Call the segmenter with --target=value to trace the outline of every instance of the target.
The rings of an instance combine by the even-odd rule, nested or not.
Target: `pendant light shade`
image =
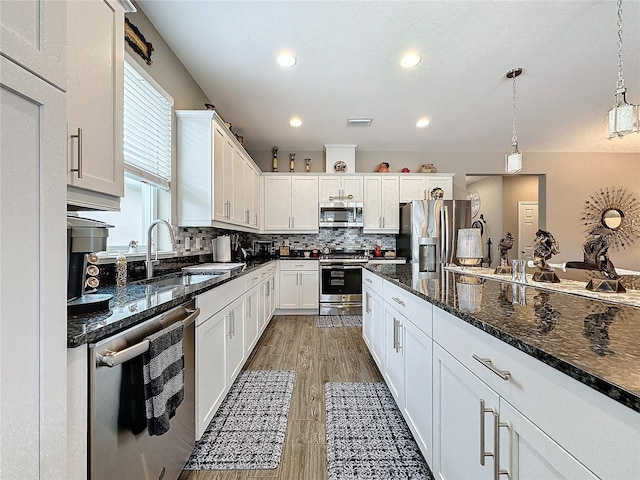
[[[618,0],[617,4],[618,46],[618,78],[615,93],[615,103],[606,116],[606,120],[609,139],[620,137],[632,133],[638,133],[640,129],[639,106],[627,103],[626,98],[626,89],[623,76],[622,51],[622,0]]]
[[[511,174],[516,174],[522,170],[522,154],[519,150],[516,129],[516,77],[522,74],[522,68],[515,68],[506,73],[506,77],[512,79],[513,79],[513,123],[512,146],[511,152],[505,156],[505,172]]]

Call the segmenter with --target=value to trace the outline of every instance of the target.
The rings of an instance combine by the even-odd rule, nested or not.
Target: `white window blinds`
[[[149,183],[156,185],[164,189],[170,189],[171,171],[171,140],[172,100],[159,91],[127,62],[125,62],[124,101],[124,155],[126,171]]]

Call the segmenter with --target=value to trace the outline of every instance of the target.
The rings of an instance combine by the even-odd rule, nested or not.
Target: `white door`
[[[407,177],[401,176],[399,180],[399,191],[400,189],[399,202],[406,203],[415,200],[422,200],[427,199],[427,180],[421,176],[415,176]]]
[[[291,209],[291,176],[269,176],[264,178],[264,230],[271,231],[287,231],[290,229]]]
[[[497,413],[499,406],[499,396],[434,341],[433,356],[433,457],[432,470],[438,480],[464,479],[483,480],[493,479],[493,457],[484,457],[484,467],[481,463],[481,431],[484,430],[484,452],[493,452],[494,438],[493,434],[494,416],[491,412],[481,412],[481,400],[486,409],[491,409]]]
[[[293,177],[291,180],[291,209],[292,215],[291,226],[292,230],[299,231],[318,231],[319,216],[318,195],[318,177]]]
[[[226,352],[225,348],[226,342],[225,333],[228,312],[224,310],[206,320],[201,324],[197,325],[195,330],[196,336],[196,438],[200,438],[215,414],[218,407],[223,400],[227,385],[225,364]]]
[[[213,122],[213,157],[211,160],[213,163],[213,199],[212,197],[214,211],[213,212],[213,219],[217,221],[227,221],[227,205],[225,201],[223,188],[225,171],[224,166],[224,152],[226,140],[222,127]],[[188,135],[187,131],[184,135]]]
[[[508,472],[510,480],[533,480],[544,479],[548,480],[575,479],[594,479],[598,478],[553,440],[508,403],[501,398],[500,403],[500,421],[508,425],[508,428],[501,428],[501,459],[500,468]]]
[[[319,305],[319,275],[317,270],[315,271],[303,271],[299,272],[300,276],[300,300],[299,307],[305,309],[318,309]]]
[[[327,202],[331,201],[329,197],[335,197],[339,195],[340,185],[340,178],[335,175],[331,175],[327,176],[319,176],[319,202]]]
[[[349,201],[358,202],[363,202],[363,177],[360,175],[354,176],[342,177],[342,191],[343,195],[347,196],[351,195],[352,197]]]
[[[260,309],[258,305],[259,295],[259,288],[256,286],[249,292],[245,296],[244,335],[244,341],[245,357],[248,357],[258,340],[260,328]]]
[[[381,179],[377,176],[366,176],[364,179],[364,203],[365,207],[363,210],[363,222],[365,230],[374,231],[380,229],[382,224],[381,197]]]
[[[371,307],[372,293],[370,288],[363,284],[362,291],[362,303],[362,335],[365,342],[371,352],[373,349],[374,328],[373,321],[373,311]]]
[[[385,361],[383,373],[388,386],[395,399],[397,404],[400,409],[404,408],[404,331],[403,324],[405,321],[404,317],[391,308],[385,305],[384,310],[384,349]]]
[[[221,186],[222,189],[223,201],[225,208],[225,213],[224,218],[228,221],[233,220],[234,204],[234,179],[235,147],[231,140],[228,137],[228,133],[224,131],[223,142],[223,161],[222,165],[223,173],[220,183],[216,182],[217,186]]]
[[[246,184],[245,182],[245,178],[250,182],[248,177],[244,177],[245,171],[244,166],[245,160],[241,152],[234,148],[233,171],[233,182],[232,219],[233,223],[245,225],[248,224],[247,217],[247,213],[245,203],[245,188],[250,188],[252,183]]]
[[[300,283],[299,272],[294,270],[289,270],[287,271],[281,271],[279,275],[280,293],[279,308],[299,308],[299,281]]]
[[[384,370],[385,329],[384,320],[384,309],[381,297],[373,293],[370,298],[370,303],[372,326],[373,346],[371,353],[380,371]]]
[[[432,432],[433,428],[432,413],[433,388],[432,383],[432,358],[433,344],[432,339],[410,322],[406,321],[404,327],[405,383],[407,391],[404,410],[405,417],[424,456],[428,463],[432,465]]]
[[[518,222],[517,251],[518,257],[520,256],[520,252],[525,251],[524,258],[527,259],[533,259],[534,240],[539,227],[538,224],[538,202],[522,202],[518,202]]]
[[[244,361],[244,328],[244,298],[239,298],[230,305],[224,310],[227,312],[226,359],[227,384],[231,384],[235,379],[240,371]]]
[[[381,208],[382,220],[382,231],[390,233],[398,233],[399,229],[399,184],[397,175],[392,177],[383,177],[381,185],[381,194],[382,204]]]

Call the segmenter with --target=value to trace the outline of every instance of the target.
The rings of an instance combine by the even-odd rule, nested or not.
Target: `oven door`
[[[354,265],[334,264],[321,264],[320,269],[320,315],[337,314],[356,314],[361,312],[362,290],[362,265]]]

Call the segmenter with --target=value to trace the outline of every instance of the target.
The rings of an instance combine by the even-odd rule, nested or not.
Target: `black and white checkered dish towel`
[[[182,342],[184,329],[182,322],[178,322],[165,329],[151,335],[146,338],[149,342],[149,350],[143,354],[143,370],[146,414],[148,431],[150,435],[162,435],[170,429],[170,421],[184,397],[184,359]]]

